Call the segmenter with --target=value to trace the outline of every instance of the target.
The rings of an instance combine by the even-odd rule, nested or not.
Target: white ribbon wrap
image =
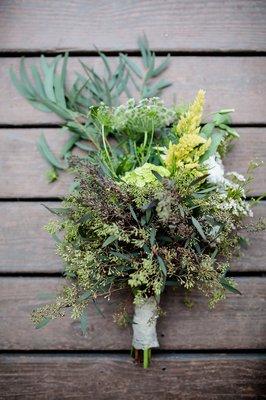
[[[136,349],[142,349],[142,350],[150,348],[159,347],[159,343],[157,338],[156,325],[158,317],[157,304],[155,297],[151,296],[143,301],[140,305],[135,305],[135,311],[133,321],[133,335],[132,346]]]

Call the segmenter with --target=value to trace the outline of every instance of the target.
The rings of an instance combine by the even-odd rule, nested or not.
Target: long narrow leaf
[[[138,39],[138,45],[141,53],[143,64],[146,67],[144,68],[149,68],[149,61],[150,51],[148,41],[146,35],[144,35]]]
[[[159,265],[159,266],[164,276],[167,276],[167,271],[166,266],[162,258],[158,255],[157,254],[157,258]]]
[[[110,79],[112,75],[111,69],[109,63],[109,61],[107,57],[103,52],[99,52],[99,54],[103,62],[107,73],[108,79]]]
[[[117,236],[112,235],[108,237],[104,242],[102,246],[103,248],[106,247],[118,239]]]
[[[192,216],[191,219],[194,226],[200,235],[205,241],[206,239],[206,237],[202,228],[200,224],[197,219]]]
[[[11,67],[9,74],[10,72],[10,77],[12,81],[12,82],[21,95],[28,99],[32,99],[32,95],[31,93],[25,85],[19,80],[14,72]]]
[[[66,169],[66,166],[59,161],[52,152],[48,145],[48,144],[43,134],[42,134],[39,139],[37,143],[37,147],[40,152],[47,161],[53,166],[57,168],[62,170]]]
[[[31,65],[31,70],[32,74],[35,84],[36,92],[37,90],[41,97],[45,97],[44,85],[43,84],[41,77],[37,68],[35,65]]]
[[[64,145],[60,152],[61,157],[65,157],[72,149],[76,143],[79,139],[80,138],[76,135],[72,135]]]
[[[43,318],[41,322],[39,324],[35,325],[36,330],[37,329],[40,329],[47,325],[51,320],[51,318],[50,317],[47,317]]]
[[[156,77],[166,70],[168,68],[170,61],[170,55],[169,53],[163,62],[162,60],[162,62],[157,68],[153,69],[152,78]]]
[[[35,89],[32,84],[28,75],[27,72],[25,65],[25,59],[26,58],[22,57],[20,63],[19,69],[20,73],[21,82],[23,82],[26,87],[33,97],[35,96]]]
[[[155,242],[156,232],[156,230],[153,226],[150,233],[150,242],[151,246],[153,246]]]
[[[241,295],[243,294],[237,289],[229,283],[228,279],[224,277],[223,276],[220,280],[221,285],[226,289],[233,293]]]
[[[71,210],[70,208],[61,208],[63,207],[59,208],[55,207],[52,208],[47,206],[48,205],[42,204],[47,210],[54,214],[58,216],[63,216],[70,215],[68,214],[72,211]]]
[[[134,210],[132,206],[130,204],[129,208],[132,216],[134,220],[138,223],[139,223],[138,219]]]
[[[88,316],[87,309],[85,309],[82,314],[80,320],[80,324],[82,332],[84,336],[87,334],[88,326],[89,328]]]
[[[143,74],[139,66],[127,56],[123,54],[120,54],[121,59],[124,61],[131,70],[133,72],[142,80]]]
[[[218,147],[221,142],[224,135],[224,132],[216,130],[212,135],[211,138],[211,142],[210,146],[203,156],[200,159],[201,163],[202,162],[206,160],[210,157],[216,153]]]
[[[131,257],[128,255],[120,252],[112,251],[111,250],[110,254],[116,257],[127,261],[131,261]]]

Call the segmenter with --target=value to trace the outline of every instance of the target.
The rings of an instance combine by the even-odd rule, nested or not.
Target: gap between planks
[[[165,57],[169,55],[172,57],[266,57],[266,51],[246,50],[245,51],[239,50],[226,51],[221,50],[211,51],[206,50],[194,51],[177,51],[171,50],[167,51],[168,50],[155,50],[156,57]],[[13,58],[24,57],[37,58],[43,55],[49,57],[54,57],[67,53],[69,54],[69,57],[84,57],[91,58],[99,56],[99,53],[96,51],[82,51],[68,50],[56,51],[52,50],[36,51],[26,51],[22,50],[14,51],[9,51],[1,52],[0,48],[0,58]],[[111,57],[118,57],[121,52],[128,55],[130,57],[140,57],[141,55],[140,51],[131,50],[127,50],[121,49],[117,51],[106,51],[99,49],[99,51],[103,51],[106,56]]]

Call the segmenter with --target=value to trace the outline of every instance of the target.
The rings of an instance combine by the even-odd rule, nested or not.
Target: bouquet
[[[222,160],[238,135],[229,125],[231,110],[223,110],[213,115],[212,121],[204,125],[201,124],[204,102],[204,93],[201,89],[189,107],[166,107],[159,98],[144,99],[138,102],[132,99],[123,105],[114,108],[103,104],[89,108],[89,114],[97,140],[97,149],[86,157],[71,157],[68,162],[76,177],[74,191],[65,198],[60,208],[49,209],[57,216],[45,227],[57,242],[57,250],[65,265],[64,274],[67,281],[54,302],[34,310],[31,318],[38,329],[57,317],[63,317],[67,309],[71,308],[71,318],[80,318],[83,331],[87,328],[87,308],[90,303],[97,305],[97,300],[102,297],[108,301],[114,293],[129,288],[133,295],[134,315],[130,316],[122,304],[113,318],[121,325],[131,323],[133,328],[132,353],[135,361],[148,368],[151,358],[151,349],[159,346],[156,330],[156,323],[161,313],[160,300],[167,286],[182,287],[189,293],[196,289],[209,299],[210,308],[226,297],[227,290],[240,295],[233,278],[227,276],[232,257],[238,253],[244,241],[242,235],[243,229],[255,230],[264,228],[264,221],[247,224],[247,217],[252,217],[251,205],[256,201],[246,201],[247,189],[255,164],[251,164],[246,177],[234,172],[225,173]]]

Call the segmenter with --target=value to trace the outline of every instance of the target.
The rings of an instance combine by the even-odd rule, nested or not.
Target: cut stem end
[[[151,348],[143,349],[145,350],[139,349],[135,349],[133,346],[131,349],[131,355],[134,360],[135,363],[140,365],[142,364],[144,369],[146,369],[150,366],[151,358]]]

